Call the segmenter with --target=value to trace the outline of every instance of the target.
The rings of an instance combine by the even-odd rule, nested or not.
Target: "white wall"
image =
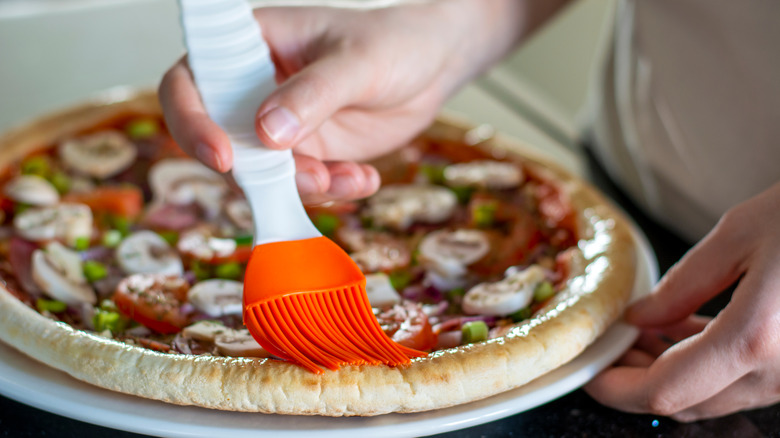
[[[519,113],[532,120],[562,142],[574,143],[578,134],[577,121],[579,112],[584,103],[593,78],[594,70],[601,57],[611,32],[615,8],[618,0],[577,0],[563,11],[499,66],[479,81],[485,87]]]
[[[74,103],[101,90],[120,85],[154,87],[164,70],[183,52],[175,0],[0,0],[0,131],[44,112]],[[616,0],[578,0],[497,69],[479,81],[480,86],[492,91],[511,109],[529,118],[562,140],[573,139],[575,114],[583,101],[599,39]]]

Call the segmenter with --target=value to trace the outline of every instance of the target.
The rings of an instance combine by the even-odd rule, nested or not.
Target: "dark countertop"
[[[582,390],[577,390],[567,395],[540,407],[493,422],[436,436],[440,437],[463,438],[503,436],[510,437],[592,437],[596,436],[617,437],[734,437],[743,438],[780,436],[780,405],[736,414],[722,418],[686,424],[681,424],[667,418],[649,415],[626,414],[600,405],[594,401]],[[0,396],[0,437],[28,437],[51,436],[65,438],[88,438],[109,436],[120,438],[141,437],[141,435],[109,429],[81,422],[39,410]],[[677,237],[655,224],[634,207],[605,177],[603,171],[590,160],[591,178],[595,184],[614,199],[629,213],[648,237],[658,258],[660,273],[664,272],[687,251],[688,245]],[[729,301],[729,290],[701,308],[700,313],[714,315]]]

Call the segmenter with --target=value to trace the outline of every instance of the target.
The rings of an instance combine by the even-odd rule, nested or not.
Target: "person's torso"
[[[619,6],[611,56],[604,72],[601,107],[594,124],[594,144],[597,154],[615,179],[656,218],[689,239],[698,239],[709,230],[727,209],[780,181],[780,0],[624,0]]]

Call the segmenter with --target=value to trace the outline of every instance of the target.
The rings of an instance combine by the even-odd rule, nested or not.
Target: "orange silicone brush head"
[[[335,371],[342,365],[383,364],[394,366],[410,363],[410,357],[421,357],[427,354],[408,348],[394,342],[383,332],[369,304],[365,290],[365,277],[353,260],[339,247],[325,236],[306,239],[263,244],[255,247],[247,267],[244,283],[244,322],[256,341],[272,354],[305,367],[314,373],[323,373],[321,366]]]

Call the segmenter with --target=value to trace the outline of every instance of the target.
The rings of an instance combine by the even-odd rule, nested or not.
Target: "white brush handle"
[[[209,115],[227,134],[231,141],[233,153],[233,176],[246,195],[252,210],[255,232],[255,245],[277,241],[296,240],[321,236],[306,214],[297,192],[294,161],[290,150],[278,151],[265,148],[256,136],[254,116],[259,105],[275,88],[275,69],[270,57],[270,51],[262,36],[260,28],[246,0],[179,0],[181,18],[189,64],[202,99]]]

